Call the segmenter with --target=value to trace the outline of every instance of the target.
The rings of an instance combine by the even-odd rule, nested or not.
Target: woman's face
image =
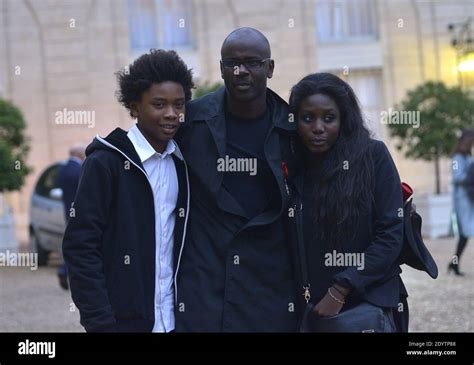
[[[309,151],[314,155],[319,157],[326,152],[333,146],[337,139],[339,134],[341,123],[341,118],[339,109],[332,98],[324,94],[314,94],[303,99],[298,114],[298,132],[303,142]]]

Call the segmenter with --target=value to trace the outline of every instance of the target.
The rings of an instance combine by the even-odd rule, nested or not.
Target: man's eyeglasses
[[[235,67],[240,68],[240,65],[244,65],[247,70],[254,70],[258,69],[267,61],[271,60],[271,58],[260,59],[262,60],[257,59],[243,60],[239,60],[229,59],[221,60],[222,65],[226,68],[236,69],[235,68]]]

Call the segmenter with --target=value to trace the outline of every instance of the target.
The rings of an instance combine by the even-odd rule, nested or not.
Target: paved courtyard
[[[426,240],[428,246],[438,264],[440,274],[437,280],[431,279],[426,273],[417,271],[407,267],[403,267],[403,278],[409,292],[410,320],[410,332],[474,332],[474,242],[469,242],[461,262],[462,270],[466,272],[466,276],[462,277],[447,274],[447,265],[456,246],[453,239]],[[70,292],[60,289],[56,275],[56,264],[53,259],[52,265],[33,271],[26,267],[0,267],[0,332],[76,332],[84,331],[79,322],[79,313],[72,303]]]
[[[404,266],[402,277],[409,293],[410,327],[410,332],[474,332],[474,238],[469,242],[462,257],[460,265],[461,269],[467,275],[460,277],[447,273],[448,263],[455,251],[456,245],[453,238],[433,240],[424,240],[438,265],[439,275],[436,280],[431,279],[426,273]]]

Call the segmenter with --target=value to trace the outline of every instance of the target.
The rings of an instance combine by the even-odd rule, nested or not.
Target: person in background
[[[73,145],[69,151],[69,158],[65,165],[61,166],[58,175],[57,186],[62,189],[62,198],[66,223],[68,222],[70,215],[71,208],[73,208],[73,204],[79,181],[82,163],[85,158],[85,146],[81,145]],[[58,268],[57,276],[58,275],[60,287],[65,290],[69,290],[67,266],[65,262]]]
[[[453,157],[453,201],[459,233],[459,239],[455,255],[450,263],[448,267],[448,272],[453,271],[455,275],[460,276],[464,275],[459,268],[460,258],[467,244],[468,238],[474,236],[474,200],[468,195],[467,188],[468,180],[470,171],[474,168],[474,160],[472,156],[472,149],[474,141],[474,130],[470,129],[463,132]]]

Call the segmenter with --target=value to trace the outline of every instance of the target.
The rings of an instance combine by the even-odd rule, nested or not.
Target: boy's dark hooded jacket
[[[63,242],[63,253],[69,269],[71,293],[74,302],[80,311],[81,323],[87,331],[150,332],[154,326],[155,270],[155,212],[153,192],[140,159],[127,135],[126,131],[116,128],[107,138],[96,137],[86,150],[87,158],[83,165],[78,189],[74,205],[74,215],[69,220]],[[179,186],[174,237],[174,269],[176,274],[178,268],[184,242],[189,210],[189,186],[186,166],[178,149],[172,156],[176,167]],[[175,296],[177,291],[175,280]]]

